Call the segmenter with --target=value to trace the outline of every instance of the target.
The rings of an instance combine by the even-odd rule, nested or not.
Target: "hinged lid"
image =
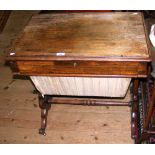
[[[27,60],[31,59],[35,60],[58,59],[95,59],[99,60],[104,59],[122,59],[127,59],[131,60],[138,59],[142,60],[149,61],[149,56],[146,39],[144,27],[143,18],[141,13],[125,12],[114,12],[110,13],[68,13],[46,14],[34,15],[20,36],[10,50],[9,59]]]

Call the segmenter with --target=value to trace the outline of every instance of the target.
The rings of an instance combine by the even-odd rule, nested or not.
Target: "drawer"
[[[141,77],[146,76],[147,72],[147,63],[143,62],[126,62],[120,61],[116,62],[104,61],[83,61],[79,60],[75,61],[69,61],[71,60],[64,61],[60,60],[62,61],[17,61],[16,64],[20,73],[20,74],[27,75],[40,75],[59,76],[107,76],[133,76],[137,77],[139,76]]]

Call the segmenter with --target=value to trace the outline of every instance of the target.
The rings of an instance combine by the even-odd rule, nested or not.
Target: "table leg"
[[[131,136],[134,140],[135,138],[135,143],[138,143],[138,91],[139,81],[138,79],[134,79],[133,82],[133,100],[131,114]]]
[[[48,101],[48,96],[45,95],[43,98],[40,94],[39,96],[39,105],[41,109],[41,128],[39,130],[39,134],[41,134],[45,136],[46,135],[45,131],[47,124],[47,120],[48,110],[50,109],[51,105]]]

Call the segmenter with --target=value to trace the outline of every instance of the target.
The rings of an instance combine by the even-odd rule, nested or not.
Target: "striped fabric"
[[[76,77],[56,77],[38,76],[31,76],[31,80],[32,80],[37,90],[43,95],[64,95],[83,96],[94,96],[113,97],[124,97],[128,89],[131,79],[132,78],[104,78]]]

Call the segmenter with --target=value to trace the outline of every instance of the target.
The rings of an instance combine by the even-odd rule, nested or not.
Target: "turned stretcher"
[[[114,13],[61,13],[38,15],[34,16],[30,21],[15,43],[13,44],[7,57],[9,61],[14,74],[17,75],[24,75],[29,76],[37,90],[39,91],[39,102],[42,110],[41,115],[42,120],[39,133],[45,135],[45,130],[47,122],[47,114],[52,102],[57,103],[63,102],[65,103],[91,105],[130,105],[132,110],[131,115],[131,133],[137,144],[149,138],[150,134],[145,131],[153,132],[149,131],[154,97],[154,93],[151,89],[152,96],[146,96],[144,91],[146,86],[148,91],[153,86],[148,86],[148,78],[149,72],[148,67],[151,60],[148,48],[143,17],[141,13],[116,12]],[[128,90],[131,90],[132,99],[127,102],[123,102]],[[122,99],[122,102],[118,101],[113,99]],[[107,98],[112,100],[104,100]]]

